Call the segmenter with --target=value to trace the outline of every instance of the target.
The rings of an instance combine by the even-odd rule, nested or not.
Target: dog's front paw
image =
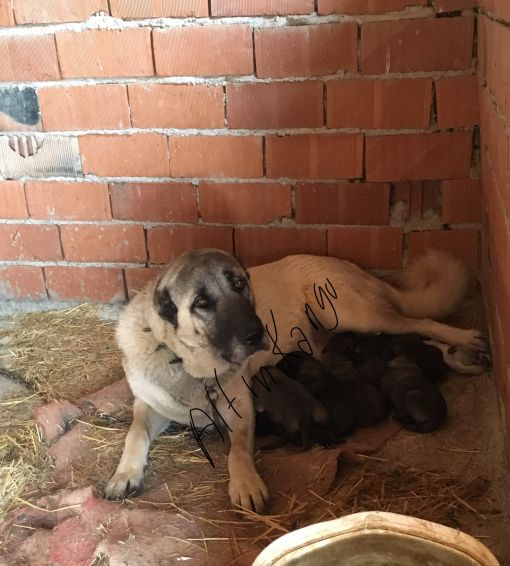
[[[235,477],[231,477],[229,487],[229,494],[231,501],[234,506],[239,506],[245,509],[252,510],[262,514],[269,496],[268,489],[256,471],[248,473],[236,474]]]
[[[143,468],[134,468],[125,472],[117,472],[108,482],[105,488],[105,497],[108,499],[121,499],[130,495],[136,495],[142,491],[144,479],[144,472]]]

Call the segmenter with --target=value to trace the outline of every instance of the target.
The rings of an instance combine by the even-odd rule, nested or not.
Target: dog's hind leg
[[[342,331],[347,330],[362,332],[385,332],[391,334],[405,334],[416,333],[449,345],[461,346],[478,351],[484,351],[488,348],[480,331],[472,329],[468,330],[458,328],[426,318],[418,319],[410,318],[400,314],[396,310],[389,309],[374,309],[369,316],[349,317],[341,327]]]
[[[474,329],[462,329],[428,319],[416,319],[404,318],[404,322],[403,326],[407,328],[406,332],[420,334],[442,342],[457,346],[461,346],[476,351],[487,351],[487,344],[483,338],[481,331]]]
[[[148,405],[139,399],[135,398],[133,408],[133,421],[126,436],[124,450],[115,474],[109,481],[105,488],[105,496],[110,499],[117,499],[138,491],[142,488],[149,447],[153,439],[165,429],[170,420],[161,416]]]

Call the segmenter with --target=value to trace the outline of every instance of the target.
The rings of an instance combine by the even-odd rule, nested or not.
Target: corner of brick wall
[[[495,372],[506,407],[507,431],[507,441],[510,454],[510,98],[509,94],[510,76],[510,61],[507,55],[510,51],[510,4],[505,0],[482,0],[478,19],[479,91],[481,114],[481,168],[483,183],[482,263],[481,270],[484,294],[490,325]]]
[[[269,0],[265,2],[224,0],[178,2],[71,0],[65,3],[27,0],[0,3],[0,180],[0,298],[10,300],[66,300],[121,301],[157,274],[162,264],[189,247],[214,246],[238,253],[249,266],[298,252],[338,255],[368,268],[393,269],[428,247],[443,247],[463,257],[473,269],[478,269],[481,189],[477,166],[479,110],[474,47],[475,17],[473,0]]]

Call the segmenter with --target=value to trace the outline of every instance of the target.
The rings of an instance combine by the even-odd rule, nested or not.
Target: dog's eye
[[[237,291],[241,291],[245,289],[246,283],[245,279],[240,278],[235,280],[233,286],[234,284],[234,289]]]
[[[209,306],[209,302],[207,298],[203,296],[197,296],[193,302],[193,306],[197,308],[206,308]]]

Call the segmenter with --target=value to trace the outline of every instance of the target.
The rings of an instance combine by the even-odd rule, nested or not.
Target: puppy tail
[[[392,282],[392,297],[400,312],[410,317],[417,318],[423,318],[442,319],[452,312],[463,298],[467,289],[469,278],[468,270],[462,260],[442,251],[436,250],[429,250],[401,271]]]

